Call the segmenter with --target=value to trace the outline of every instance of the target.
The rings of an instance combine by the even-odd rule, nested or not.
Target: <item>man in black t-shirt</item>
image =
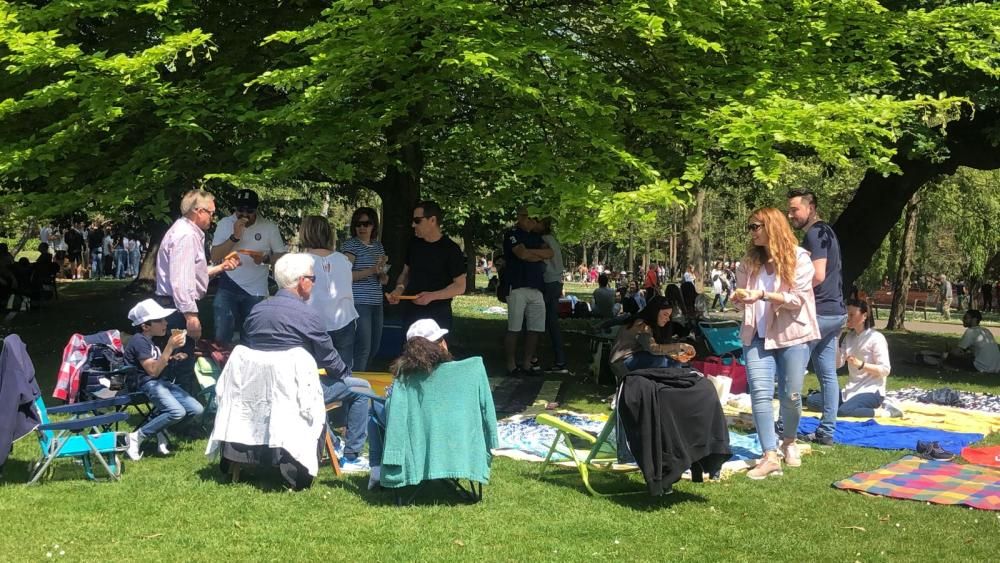
[[[846,310],[842,285],[840,248],[838,238],[830,225],[820,219],[817,212],[817,198],[811,191],[798,189],[788,192],[788,217],[792,226],[805,232],[801,245],[809,253],[814,267],[813,286],[816,305],[817,320],[821,334],[820,338],[809,343],[813,368],[820,382],[823,404],[821,423],[815,433],[816,442],[827,444],[832,444],[840,398],[840,392],[836,372],[836,356],[837,340],[846,322]]]
[[[102,277],[104,264],[103,257],[103,242],[105,235],[104,231],[99,224],[94,223],[88,235],[87,240],[90,251],[91,268],[90,279],[99,279]]]
[[[435,320],[440,327],[450,331],[452,326],[451,298],[465,293],[465,257],[456,243],[442,234],[441,225],[443,213],[439,205],[431,201],[424,201],[417,204],[413,212],[413,225],[415,238],[411,241],[404,266],[393,291],[386,296],[390,304],[400,303],[400,296],[413,296],[404,302],[402,313],[402,332],[406,332],[411,324],[417,320],[427,318]]]
[[[67,229],[64,236],[64,241],[67,247],[67,254],[71,265],[72,277],[75,279],[79,277],[79,272],[80,266],[83,262],[83,252],[85,241],[82,232],[77,228],[80,223],[75,223],[71,228]]]

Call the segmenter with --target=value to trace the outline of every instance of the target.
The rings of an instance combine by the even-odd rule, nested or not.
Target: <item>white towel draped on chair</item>
[[[214,458],[222,442],[284,449],[314,477],[318,472],[318,453],[317,444],[323,428],[325,413],[322,390],[319,382],[316,363],[312,356],[301,347],[285,351],[257,351],[238,345],[230,357],[216,385],[216,392],[218,407],[213,430],[205,454]]]

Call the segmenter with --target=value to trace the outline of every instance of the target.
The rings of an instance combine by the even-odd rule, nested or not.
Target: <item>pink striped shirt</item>
[[[206,295],[209,280],[207,260],[205,254],[205,234],[195,223],[185,217],[181,217],[172,225],[163,238],[158,251],[156,267],[156,295],[172,296],[176,308],[183,313],[198,313],[197,301]]]

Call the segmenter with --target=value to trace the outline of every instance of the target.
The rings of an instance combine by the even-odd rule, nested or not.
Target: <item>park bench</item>
[[[938,299],[936,292],[921,291],[912,289],[907,292],[905,308],[911,309],[916,314],[918,309],[922,310],[925,322],[927,319],[927,313],[928,309],[932,304],[936,304]],[[893,290],[875,290],[871,295],[870,305],[874,311],[875,318],[879,319],[879,309],[883,307],[887,309],[891,307],[893,298]]]

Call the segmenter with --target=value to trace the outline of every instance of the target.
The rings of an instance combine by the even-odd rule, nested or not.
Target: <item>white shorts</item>
[[[511,290],[507,298],[508,312],[508,332],[519,332],[524,328],[532,332],[545,332],[545,307],[543,294],[540,290],[532,288],[519,288]]]

